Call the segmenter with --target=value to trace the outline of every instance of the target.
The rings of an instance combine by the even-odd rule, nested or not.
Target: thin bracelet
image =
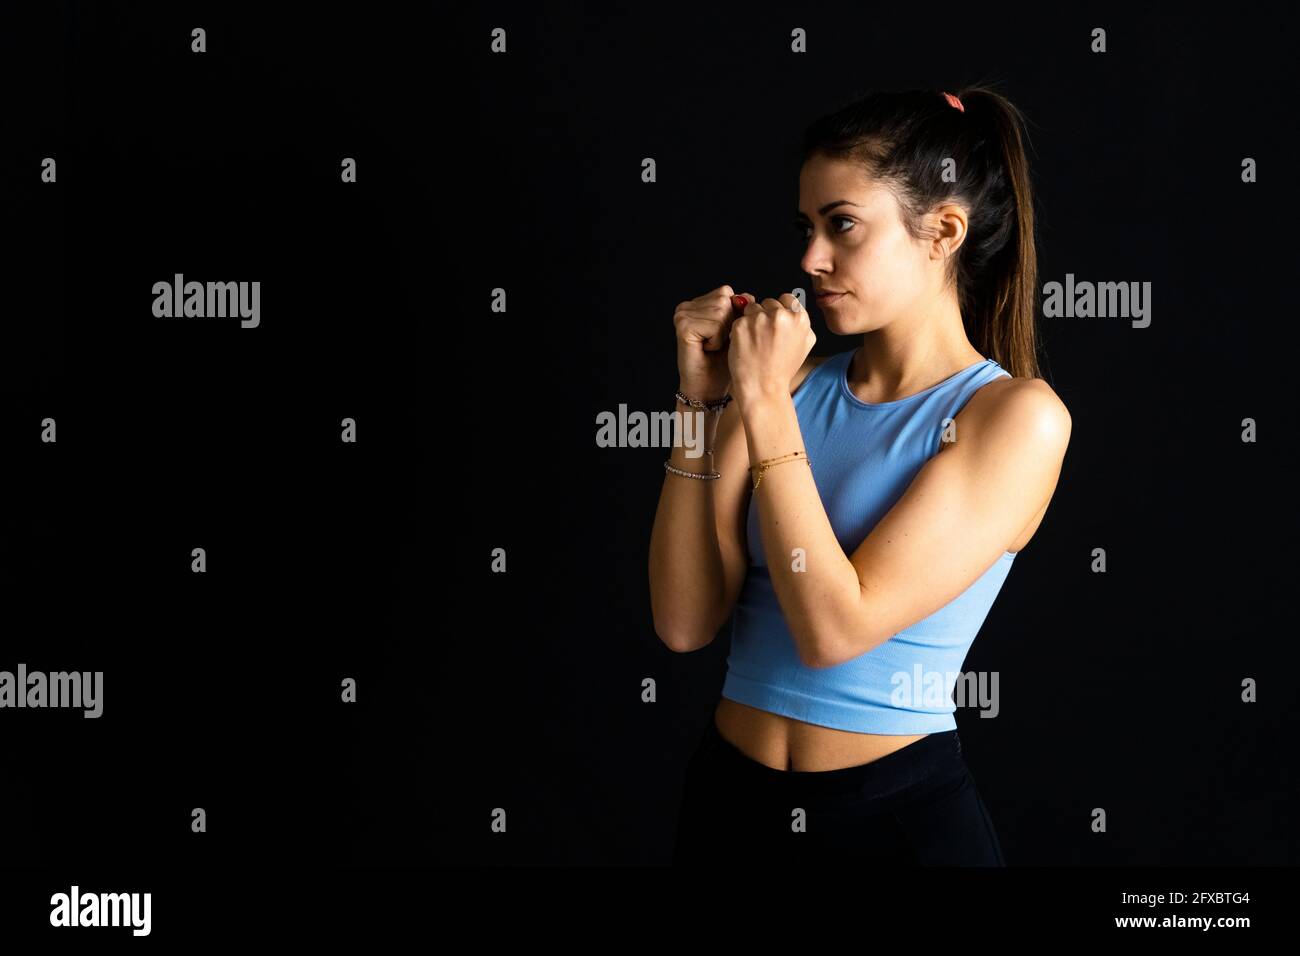
[[[803,451],[797,451],[786,455],[764,460],[750,468],[751,475],[754,479],[752,489],[756,491],[767,469],[777,464],[802,458],[811,466],[811,462]]]
[[[717,479],[721,477],[716,470],[709,473],[698,473],[684,470],[677,468],[671,464],[671,460],[665,460],[664,464],[665,470],[671,473],[690,478],[708,480]]]

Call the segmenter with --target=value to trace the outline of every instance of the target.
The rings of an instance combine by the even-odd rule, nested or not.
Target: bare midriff
[[[722,737],[751,759],[775,769],[799,771],[827,771],[869,763],[924,738],[928,734],[886,735],[853,732],[811,724],[792,718],[757,709],[722,697],[714,713],[715,726]]]

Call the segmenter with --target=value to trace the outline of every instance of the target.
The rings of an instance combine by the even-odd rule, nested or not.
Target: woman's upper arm
[[[1019,379],[990,387],[988,396],[976,395],[955,418],[957,441],[945,446],[923,466],[904,493],[849,557],[858,575],[863,600],[870,609],[870,626],[853,635],[852,653],[862,652],[932,613],[959,595],[1004,554],[1016,536],[1054,495],[1070,433],[1070,417],[1061,403],[1043,381]]]

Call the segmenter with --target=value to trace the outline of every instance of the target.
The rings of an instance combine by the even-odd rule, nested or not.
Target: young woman
[[[832,858],[923,865],[1004,865],[998,836],[962,755],[952,696],[964,658],[1016,557],[1036,532],[1055,490],[1072,425],[1067,410],[1038,372],[1035,331],[1036,269],[1032,200],[1019,111],[996,91],[980,85],[957,94],[926,91],[873,93],[814,123],[805,133],[796,226],[807,241],[802,260],[831,333],[860,336],[860,346],[822,358],[809,357],[815,338],[800,298],[740,296],[727,284],[679,305],[674,316],[680,369],[676,411],[703,417],[707,455],[692,457],[678,444],[668,460],[650,545],[650,583],[655,630],[669,648],[684,653],[707,645],[733,616],[732,642],[722,697],[686,772],[674,859],[678,862]]]

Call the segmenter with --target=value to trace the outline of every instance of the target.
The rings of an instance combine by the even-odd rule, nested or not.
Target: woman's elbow
[[[670,650],[676,653],[689,653],[700,649],[711,644],[716,634],[705,634],[696,630],[655,621],[655,631],[661,642]]]

